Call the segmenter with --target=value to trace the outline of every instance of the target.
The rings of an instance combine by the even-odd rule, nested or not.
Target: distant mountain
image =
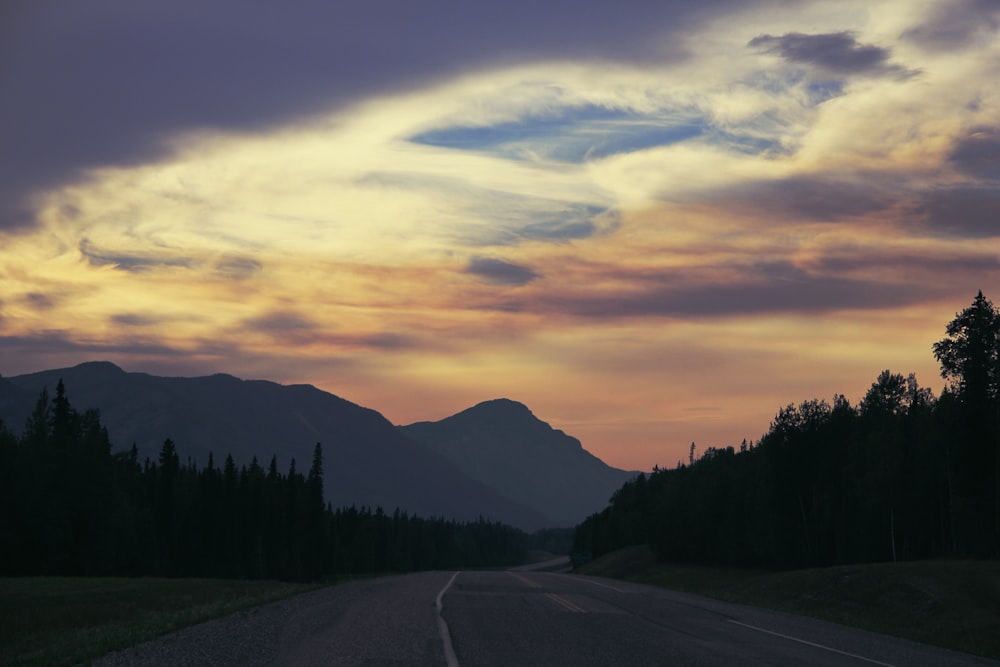
[[[530,530],[552,525],[546,514],[520,504],[466,474],[440,454],[404,435],[378,412],[357,405],[309,385],[285,386],[265,381],[246,381],[227,375],[190,378],[161,377],[124,371],[109,362],[91,362],[72,367],[0,379],[0,417],[9,429],[19,434],[43,387],[53,396],[57,382],[63,379],[69,401],[78,412],[98,408],[116,450],[127,450],[135,442],[143,459],[155,460],[165,438],[173,439],[183,462],[189,457],[203,466],[211,451],[219,467],[230,452],[238,465],[248,464],[254,455],[265,468],[276,453],[280,471],[286,472],[293,457],[300,473],[308,472],[315,443],[322,442],[324,457],[325,498],[335,505],[381,506],[389,513],[397,507],[412,514],[471,520],[482,516]]]
[[[400,427],[402,432],[442,455],[471,477],[499,491],[509,498],[543,513],[557,524],[573,525],[606,506],[612,494],[637,473],[612,468],[585,450],[579,441],[535,417],[525,405],[505,398],[485,402],[437,422],[422,422]]]

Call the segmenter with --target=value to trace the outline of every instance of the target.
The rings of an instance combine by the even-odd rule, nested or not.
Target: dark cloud
[[[926,17],[925,22],[904,32],[902,36],[927,49],[941,51],[965,49],[977,43],[980,38],[989,36],[1000,27],[1000,4],[995,0],[950,0],[935,4],[933,11]]]
[[[498,259],[483,257],[473,257],[466,268],[466,272],[476,276],[494,284],[520,286],[531,282],[540,276],[535,271],[523,266]]]
[[[262,264],[257,260],[247,257],[229,256],[220,259],[214,263],[214,271],[221,276],[237,280],[243,280],[250,277],[262,270]]]
[[[128,272],[141,272],[156,267],[175,267],[190,268],[195,264],[194,260],[174,256],[136,255],[131,255],[111,252],[97,247],[86,238],[80,241],[78,248],[82,256],[93,266],[111,266],[117,269]]]
[[[242,329],[265,335],[280,343],[289,343],[302,346],[311,345],[321,345],[337,348],[370,348],[383,351],[388,351],[413,348],[420,345],[419,341],[411,337],[390,332],[347,334],[327,331],[319,324],[300,314],[289,311],[275,311],[265,315],[248,319],[242,322]]]
[[[21,229],[33,223],[32,193],[77,179],[89,167],[134,165],[167,157],[170,137],[187,129],[256,130],[309,117],[373,94],[414,87],[489,63],[508,64],[544,58],[638,61],[676,60],[686,55],[671,34],[686,34],[696,23],[737,2],[733,0],[698,3],[681,2],[643,3],[632,10],[598,0],[486,3],[446,0],[428,5],[407,0],[303,0],[294,4],[230,0],[141,3],[118,0],[59,3],[45,1],[12,3],[8,0],[0,17],[0,88],[4,91],[0,125],[0,231]]]
[[[244,326],[255,331],[273,334],[294,334],[300,332],[311,332],[318,326],[313,322],[296,313],[288,312],[273,312],[262,316],[249,319],[244,321]]]
[[[896,275],[911,275],[916,271],[926,274],[952,276],[977,275],[981,278],[994,274],[1000,274],[1000,258],[994,253],[938,253],[930,254],[902,253],[869,248],[855,248],[832,252],[811,263],[811,267],[822,273],[840,275],[857,272],[866,273],[875,272],[884,273],[888,271]]]
[[[361,341],[365,347],[369,347],[387,350],[409,349],[414,347],[418,344],[413,338],[397,334],[387,333],[381,333],[362,338]]]
[[[93,341],[83,342],[77,339],[72,332],[63,330],[50,330],[34,333],[30,336],[0,336],[0,355],[5,361],[4,373],[32,372],[45,368],[52,368],[79,363],[86,360],[131,357],[142,359],[158,358],[175,363],[193,358],[220,355],[232,352],[232,344],[228,342],[224,344],[217,341],[191,341],[191,347],[177,348],[166,345],[159,341],[136,339],[101,342]],[[30,367],[18,364],[31,363]]]
[[[824,313],[846,310],[880,309],[920,302],[930,296],[926,285],[885,283],[832,276],[807,272],[787,262],[767,262],[744,268],[740,277],[723,282],[692,281],[672,271],[646,277],[638,284],[608,293],[593,291],[545,295],[537,302],[524,304],[526,308],[537,308],[544,312],[556,312],[593,319],[610,319],[653,316],[673,318],[746,316],[750,315]]]
[[[111,316],[110,320],[113,325],[124,327],[140,327],[161,324],[167,319],[145,314],[126,313],[122,313]]]
[[[889,63],[891,50],[873,45],[858,43],[852,32],[846,32],[818,34],[788,33],[781,36],[761,35],[750,40],[748,46],[765,52],[779,55],[787,61],[817,66],[829,72],[842,75],[858,74],[869,75],[886,75],[898,77],[912,76],[917,72]]]
[[[36,292],[32,292],[24,295],[21,300],[34,310],[43,311],[50,310],[55,307],[57,303],[57,299],[50,295]]]
[[[743,212],[752,211],[769,215],[780,221],[808,221],[829,222],[869,214],[883,210],[893,204],[893,198],[886,194],[876,178],[868,181],[854,180],[841,180],[830,174],[751,182],[743,185],[706,193],[705,198],[710,201],[722,201],[726,207]]]
[[[1000,129],[991,127],[981,127],[973,130],[957,142],[949,155],[949,161],[964,173],[981,178],[1000,180]]]
[[[975,238],[1000,238],[1000,185],[992,187],[962,186],[941,188],[929,191],[922,196],[921,201],[914,209],[914,214],[922,218],[927,226],[933,231],[957,236]]]

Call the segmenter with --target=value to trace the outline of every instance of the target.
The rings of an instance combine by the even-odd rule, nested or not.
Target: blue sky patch
[[[682,113],[660,116],[644,115],[632,111],[589,105],[563,109],[557,114],[531,117],[490,126],[465,126],[435,129],[411,137],[411,141],[420,144],[465,150],[490,152],[512,159],[539,157],[565,162],[578,163],[617,154],[677,143],[700,136],[709,126],[699,115]]]

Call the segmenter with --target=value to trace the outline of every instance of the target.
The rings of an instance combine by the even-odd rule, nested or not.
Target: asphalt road
[[[443,609],[458,665],[668,665],[675,666],[770,665],[860,666],[867,665],[930,666],[989,665],[998,663],[810,619],[614,580],[561,574],[518,572],[462,572],[443,596]]]
[[[613,580],[549,572],[495,571],[487,572],[429,572],[346,583],[194,627],[94,663],[110,665],[374,665],[498,666],[514,667],[571,665],[575,667],[618,665],[722,666],[739,665],[862,667],[866,665],[927,666],[1000,665],[995,662],[807,618],[716,601],[707,598]]]

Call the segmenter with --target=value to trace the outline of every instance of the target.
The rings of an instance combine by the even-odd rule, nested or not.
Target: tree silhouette
[[[573,552],[597,555],[631,544],[647,544],[662,560],[776,568],[790,568],[856,562],[950,556],[1000,555],[1000,467],[1000,314],[981,294],[947,326],[948,337],[933,346],[949,384],[939,398],[920,386],[915,376],[881,371],[856,409],[842,394],[831,401],[813,399],[781,408],[756,446],[707,447],[699,459],[689,453],[688,464],[669,470],[660,468],[625,485],[613,495],[607,508],[587,518],[574,532]]]
[[[980,290],[970,306],[959,313],[946,327],[947,337],[933,344],[934,355],[941,365],[941,374],[949,383],[958,400],[960,420],[955,424],[956,432],[961,434],[956,460],[962,473],[958,476],[959,492],[980,517],[974,522],[993,535],[981,545],[981,549],[1000,554],[1000,313]]]

